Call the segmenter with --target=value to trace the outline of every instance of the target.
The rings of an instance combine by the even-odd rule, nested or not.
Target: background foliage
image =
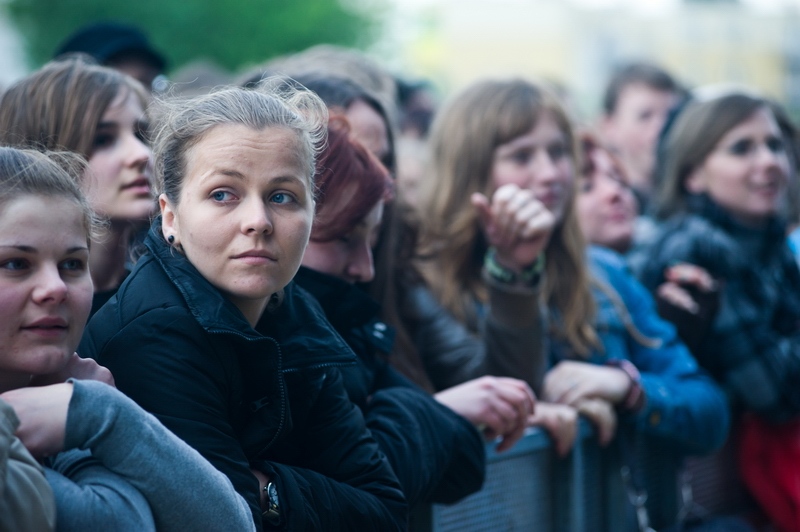
[[[377,30],[380,4],[373,2],[354,8],[352,2],[344,6],[340,0],[5,0],[9,14],[27,41],[30,66],[36,67],[50,59],[58,44],[78,27],[94,21],[115,20],[136,24],[146,32],[156,48],[165,53],[171,70],[195,59],[209,59],[230,70],[236,70],[246,65],[258,63],[270,57],[301,50],[316,44],[325,43],[362,47],[371,42]]]

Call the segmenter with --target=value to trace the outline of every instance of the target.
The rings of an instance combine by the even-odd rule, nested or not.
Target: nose
[[[57,304],[62,302],[66,299],[68,291],[67,286],[56,264],[42,266],[36,277],[35,286],[32,293],[32,297],[35,302],[39,304]]]
[[[370,282],[374,277],[374,267],[373,263],[372,250],[369,243],[365,242],[352,250],[347,267],[347,276],[356,282]]]
[[[128,138],[127,154],[126,161],[128,166],[132,168],[138,168],[142,170],[151,162],[152,154],[150,147],[146,144],[136,135],[131,133]]]
[[[612,203],[616,203],[622,199],[625,188],[621,181],[614,177],[604,174],[603,174],[601,179],[603,195],[604,199],[605,199]]]
[[[560,174],[556,161],[552,158],[550,154],[544,151],[532,159],[531,170],[531,179],[533,183],[543,184],[558,181]]]
[[[273,226],[268,208],[260,198],[253,196],[244,201],[241,206],[242,212],[242,232],[245,234],[269,234],[273,231]]]
[[[758,160],[761,165],[768,168],[780,167],[786,158],[785,151],[778,151],[771,148],[766,143],[762,143],[759,147],[758,154]]]

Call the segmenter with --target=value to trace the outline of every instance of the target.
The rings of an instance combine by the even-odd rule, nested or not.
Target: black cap
[[[134,26],[116,22],[101,22],[86,26],[76,31],[60,45],[53,57],[58,57],[64,54],[75,52],[85,53],[95,58],[101,65],[120,55],[130,53],[143,57],[161,72],[165,69],[166,61],[163,56],[152,47],[144,33]]]

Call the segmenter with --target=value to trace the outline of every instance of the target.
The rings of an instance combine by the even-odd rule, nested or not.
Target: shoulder
[[[357,358],[347,344],[328,321],[322,308],[312,295],[292,282],[285,288],[283,300],[278,308],[264,315],[257,326],[259,332],[273,338],[280,346],[284,356],[285,367],[293,367],[311,365],[318,363],[353,363]]]
[[[735,239],[722,228],[706,218],[696,215],[689,214],[673,218],[666,222],[662,227],[654,243],[655,248],[662,256],[675,256],[679,258],[690,256],[707,263],[718,263],[723,262],[739,248]]]

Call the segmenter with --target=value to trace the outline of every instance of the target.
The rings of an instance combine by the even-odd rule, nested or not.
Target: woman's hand
[[[697,315],[700,311],[700,306],[696,298],[690,293],[690,289],[702,293],[713,293],[717,288],[717,283],[705,269],[695,265],[686,263],[679,263],[666,269],[664,273],[666,282],[659,286],[657,293],[658,297],[664,301],[687,312]]]
[[[535,413],[528,418],[528,426],[542,427],[548,432],[553,441],[556,452],[560,457],[564,457],[569,453],[573,446],[577,435],[578,425],[578,413],[576,409],[570,406],[558,404],[541,402],[541,400],[537,405]]]
[[[64,382],[70,378],[74,378],[84,380],[94,380],[102,382],[111,386],[115,386],[115,382],[110,370],[98,364],[95,360],[87,358],[81,358],[77,353],[73,353],[69,360],[62,370],[58,372],[50,374],[34,376],[30,383],[31,386],[45,386]]]
[[[562,361],[552,368],[545,376],[542,396],[543,400],[555,403],[577,406],[580,401],[587,399],[601,399],[615,405],[624,400],[628,393],[631,385],[631,378],[621,369],[609,366],[601,366],[585,362],[571,361]]]
[[[2,393],[0,397],[13,407],[20,421],[16,434],[32,455],[38,459],[56,454],[64,449],[67,414],[73,391],[72,383],[62,383],[48,386],[22,388]]]
[[[614,406],[609,402],[602,399],[583,399],[578,402],[576,406],[578,412],[589,420],[595,427],[597,431],[599,443],[601,447],[605,447],[613,440],[617,426],[617,416]]]
[[[464,417],[481,429],[488,441],[500,437],[502,440],[496,449],[500,452],[511,448],[522,436],[527,425],[527,420],[533,413],[536,402],[534,393],[524,381],[512,378],[484,376],[437,393],[435,399]]]
[[[513,184],[508,184],[496,189],[491,201],[484,195],[479,193],[472,194],[471,201],[479,213],[489,245],[496,249],[496,260],[503,266],[519,272],[533,264],[547,245],[555,223],[555,218],[541,202],[537,200],[531,191],[523,189]]]

